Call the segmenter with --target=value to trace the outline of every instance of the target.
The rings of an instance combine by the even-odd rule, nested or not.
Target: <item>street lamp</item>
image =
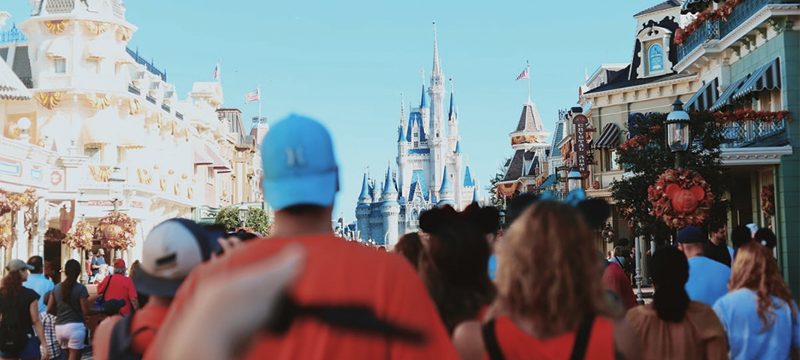
[[[683,168],[685,152],[688,150],[691,139],[690,126],[690,116],[683,108],[683,103],[677,98],[673,104],[672,110],[668,115],[666,119],[667,129],[667,145],[676,156],[675,165],[676,168]]]
[[[573,166],[567,175],[568,186],[569,192],[582,187],[583,175],[578,171],[577,166]]]
[[[246,223],[248,219],[249,215],[249,210],[247,206],[243,204],[239,206],[238,211],[239,219],[242,224],[242,227],[246,227]]]
[[[19,139],[26,142],[30,140],[30,136],[27,133],[31,126],[31,121],[27,117],[23,117],[18,120],[17,125],[21,132]]]
[[[123,184],[126,180],[122,173],[121,168],[117,165],[115,165],[111,174],[110,175],[108,180],[109,184],[109,193],[112,199],[114,208],[114,212],[119,212],[119,202],[122,198],[124,194]]]

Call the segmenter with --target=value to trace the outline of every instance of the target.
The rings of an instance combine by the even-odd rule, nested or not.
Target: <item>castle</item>
[[[478,187],[468,165],[464,168],[458,129],[458,112],[455,106],[452,88],[450,93],[449,110],[445,113],[444,101],[445,97],[444,76],[438,54],[438,46],[434,27],[433,67],[428,89],[423,83],[419,107],[412,107],[406,123],[405,106],[401,101],[401,117],[398,129],[396,172],[389,165],[380,185],[365,171],[356,212],[358,235],[359,239],[390,247],[397,242],[399,235],[419,230],[419,214],[435,206],[451,205],[459,211],[473,202],[479,202]]]

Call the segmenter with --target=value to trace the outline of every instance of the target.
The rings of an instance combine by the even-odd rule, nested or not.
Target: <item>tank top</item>
[[[484,331],[483,336],[487,351],[484,360],[504,360],[541,359],[565,360],[572,359],[605,359],[614,360],[613,324],[610,320],[599,317],[591,317],[584,320],[579,329],[545,340],[534,338],[517,327],[508,316],[502,316],[484,325]],[[494,336],[497,348],[493,355],[491,339],[487,340],[487,336],[491,338],[490,329],[494,329]]]

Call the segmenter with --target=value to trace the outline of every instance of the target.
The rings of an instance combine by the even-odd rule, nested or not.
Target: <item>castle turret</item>
[[[370,192],[369,180],[367,171],[365,169],[362,185],[361,193],[358,200],[358,204],[356,209],[357,227],[364,241],[370,238],[370,226],[369,219],[371,211],[370,206],[372,199]]]
[[[474,203],[478,203],[479,205],[483,205],[480,202],[479,194],[479,190],[478,187],[475,187],[473,191],[473,195],[472,202]]]
[[[439,192],[439,198],[438,205],[441,206],[446,205],[450,205],[456,207],[454,191],[447,167],[445,166],[443,173],[443,180]]]
[[[387,170],[382,197],[383,197],[383,203],[381,209],[381,213],[383,221],[383,239],[376,239],[376,241],[381,240],[382,244],[390,248],[397,242],[399,235],[399,220],[400,206],[397,201],[398,195],[395,182],[391,174],[391,166],[389,166]]]

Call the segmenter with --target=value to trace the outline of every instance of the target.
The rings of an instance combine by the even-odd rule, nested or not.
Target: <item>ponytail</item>
[[[69,303],[71,294],[74,287],[81,272],[81,268],[80,264],[77,260],[71,259],[66,262],[64,271],[66,275],[66,279],[62,282],[61,293],[62,302]]]
[[[689,267],[688,262],[684,254],[676,248],[672,247],[664,247],[657,250],[653,256],[651,266],[652,278],[657,288],[653,296],[653,306],[659,318],[665,321],[672,322],[679,322],[683,320],[687,309],[691,301],[685,289],[685,285],[688,280],[689,274]]]

